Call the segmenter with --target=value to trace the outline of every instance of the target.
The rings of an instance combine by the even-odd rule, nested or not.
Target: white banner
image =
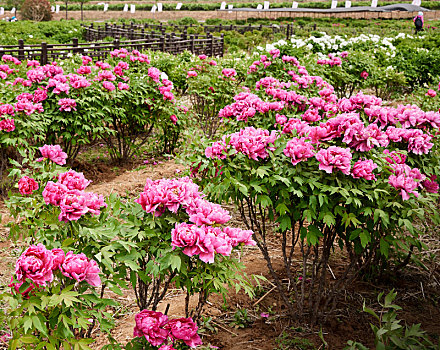
[[[299,8],[298,7],[298,2],[294,1],[292,4],[292,8],[295,9]]]
[[[163,8],[163,7],[162,3],[157,3],[157,10],[158,12],[162,12]]]
[[[55,8],[55,13],[59,13],[60,11],[60,5],[56,5]]]
[[[371,5],[371,7],[376,8],[377,6],[378,1],[376,0],[372,0]]]
[[[268,10],[269,9],[270,5],[269,1],[264,1],[264,10]]]
[[[104,10],[102,11],[107,12],[108,10],[109,4],[107,3],[105,3],[104,6]]]
[[[333,0],[331,4],[331,9],[336,9],[337,7],[338,1],[337,0]]]
[[[226,8],[226,2],[222,2],[220,8],[220,10],[225,10]]]
[[[0,7],[0,15],[4,15],[4,8],[2,7]]]
[[[151,10],[152,13],[155,13],[157,9],[157,6],[155,5],[154,4]]]
[[[131,4],[130,7],[130,13],[134,14],[135,12],[135,5]]]
[[[16,10],[15,6],[14,8],[12,8],[10,12],[11,14],[15,14]]]
[[[345,3],[345,8],[351,8],[351,1],[350,0],[346,0]]]
[[[257,5],[257,10],[262,10],[263,8],[264,7],[260,4]]]
[[[123,10],[123,12],[128,12],[128,4],[125,4]]]
[[[176,10],[180,10],[182,7],[182,3],[177,3],[176,8]]]

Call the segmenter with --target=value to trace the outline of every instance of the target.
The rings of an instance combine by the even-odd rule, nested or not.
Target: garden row
[[[440,66],[438,51],[429,37],[418,40],[402,35],[392,38],[362,36],[351,39],[322,35],[306,39],[296,38],[260,48],[250,57],[243,53],[220,58],[185,53],[175,56],[164,53],[114,50],[108,60],[95,62],[90,57],[78,55],[61,62],[43,65],[33,60],[21,62],[12,56],[3,56],[0,70],[2,101],[0,108],[0,145],[3,187],[18,184],[18,192],[11,192],[6,204],[17,221],[10,225],[11,237],[24,239],[30,245],[18,258],[10,286],[2,295],[7,305],[2,318],[10,335],[9,348],[88,349],[94,328],[109,335],[108,349],[184,349],[202,344],[196,324],[211,293],[227,293],[227,287],[242,288],[252,296],[251,279],[244,274],[236,253],[245,245],[256,245],[264,257],[277,290],[291,318],[316,325],[331,315],[344,288],[355,279],[376,276],[406,267],[414,253],[425,248],[419,238],[426,220],[439,221],[436,205],[438,198],[440,112],[438,97]],[[123,162],[151,147],[161,154],[180,153],[190,169],[186,177],[148,181],[135,199],[113,195],[106,197],[86,190],[90,182],[83,175],[63,166],[74,160],[80,150],[94,142],[103,142],[113,162]],[[115,322],[110,312],[118,303],[104,295],[109,291],[119,294],[133,288],[139,310],[134,327],[134,339],[127,345],[117,343],[109,334]],[[186,318],[177,319],[155,311],[171,286],[186,293]],[[381,98],[413,92],[419,103],[390,106]],[[401,331],[407,344],[420,344],[427,349],[435,348],[422,333]],[[232,215],[218,203],[234,203],[245,227],[228,227]],[[327,267],[340,251],[346,256],[346,264],[329,280]],[[275,259],[268,247],[276,233],[282,255],[282,271],[274,267]],[[380,96],[364,94],[360,90],[376,90]],[[188,307],[195,297],[195,308]]]
[[[220,9],[220,2],[202,3],[204,2],[194,2],[190,3],[182,3],[181,11],[214,11]],[[299,8],[331,9],[331,1],[321,1],[319,2],[299,2],[298,5]],[[233,2],[228,2],[236,8],[252,8],[256,9],[261,2],[241,2],[237,3]],[[424,1],[422,5],[426,8],[433,10],[440,9],[440,5],[435,1]],[[99,11],[103,11],[103,6],[96,4],[85,4],[82,10],[89,11],[87,10]],[[119,4],[113,3],[108,5],[108,10],[113,11],[123,11],[125,5],[123,1]],[[154,4],[143,3],[141,4],[136,4],[136,10],[152,11],[151,10]],[[293,2],[279,2],[281,3],[272,4],[271,8],[291,8]],[[163,2],[163,11],[176,11],[176,4],[172,4]],[[377,6],[383,6],[402,3],[401,2],[389,1],[379,1]],[[355,6],[371,6],[371,2],[365,1],[357,1],[352,3]],[[80,10],[80,4],[68,4],[68,11],[76,11]],[[65,5],[60,3],[60,9],[61,11],[65,10]]]

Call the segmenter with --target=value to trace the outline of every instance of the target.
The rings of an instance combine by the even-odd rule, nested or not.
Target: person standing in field
[[[415,32],[417,33],[421,31],[423,31],[424,20],[423,17],[423,12],[419,12],[417,16],[413,19],[415,26]]]

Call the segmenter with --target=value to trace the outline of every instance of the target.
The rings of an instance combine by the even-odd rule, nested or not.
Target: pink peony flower
[[[129,85],[125,83],[119,82],[118,85],[118,89],[122,91],[123,90],[129,90]]]
[[[68,190],[61,199],[59,204],[61,211],[59,215],[59,221],[63,221],[66,222],[71,221],[75,221],[79,220],[81,216],[85,215],[88,211],[86,197],[82,191],[76,190]]]
[[[178,120],[176,114],[175,116],[174,114],[170,116],[170,119],[174,125],[176,125]]]
[[[227,77],[231,78],[236,76],[237,75],[237,71],[236,73],[235,69],[231,68],[226,68],[222,70],[222,74],[226,77]]]
[[[66,256],[64,252],[61,248],[55,248],[51,250],[51,251],[53,255],[53,265],[52,270],[55,271],[59,269],[60,269],[61,264],[64,262]]]
[[[187,78],[192,77],[196,77],[198,76],[197,72],[193,71],[188,71],[187,74]]]
[[[422,180],[422,184],[426,191],[430,193],[438,193],[439,189],[439,185],[437,181],[437,177],[436,175],[432,175],[430,178],[423,181]]]
[[[58,176],[58,182],[64,185],[70,190],[83,190],[92,182],[88,180],[87,180],[83,174],[84,173],[79,173],[73,170],[68,171],[64,173],[60,173]]]
[[[48,181],[42,194],[44,200],[46,204],[50,204],[52,205],[59,206],[62,198],[68,190],[68,188],[64,185],[60,183],[59,182],[55,183],[51,181]]]
[[[174,249],[178,247],[183,248],[183,253],[189,256],[199,255],[199,259],[207,263],[214,263],[214,255],[215,249],[210,236],[206,234],[206,231],[202,228],[195,225],[181,223],[175,225],[175,228],[171,232],[172,243],[171,244]]]
[[[187,210],[189,216],[189,220],[199,226],[205,225],[223,224],[229,221],[231,218],[228,211],[222,208],[220,204],[215,204],[201,198],[197,198],[191,205]]]
[[[326,149],[322,149],[315,154],[316,159],[320,162],[319,169],[326,171],[328,173],[332,173],[334,169],[338,169],[342,171],[346,175],[350,174],[351,166],[350,166],[352,155],[349,149],[339,147],[335,146],[332,146]]]
[[[360,74],[361,78],[366,79],[367,79],[367,78],[369,75],[369,73],[365,71],[364,71]]]
[[[23,195],[29,195],[33,193],[34,191],[38,190],[39,186],[37,182],[34,179],[27,176],[23,176],[19,181],[18,184],[19,192]]]
[[[255,246],[256,242],[252,239],[253,231],[249,230],[243,230],[239,228],[224,227],[223,232],[231,239],[231,243],[233,247],[234,247],[242,243],[245,245],[250,246]]]
[[[58,105],[60,106],[59,110],[61,111],[65,111],[69,112],[73,110],[77,111],[76,110],[76,107],[77,105],[75,100],[73,99],[67,98],[63,98],[58,101]]]
[[[378,166],[372,161],[374,160],[358,160],[354,165],[352,169],[352,177],[355,178],[363,178],[367,180],[376,180],[376,178],[374,174],[373,175],[373,170],[377,168]]]
[[[15,123],[14,119],[3,119],[1,120],[0,121],[0,131],[11,132],[15,130]]]
[[[108,81],[104,81],[103,84],[102,84],[105,89],[109,91],[114,91],[116,88],[114,84]]]
[[[58,145],[44,145],[43,147],[39,147],[39,149],[43,157],[44,158],[48,159],[59,165],[63,165],[66,164],[67,155],[66,153],[62,151],[61,147]]]
[[[296,137],[291,140],[287,142],[286,147],[283,151],[284,155],[291,158],[292,164],[295,165],[302,161],[306,160],[314,156],[314,147],[310,142],[306,142],[306,138],[296,138]]]
[[[431,89],[429,89],[425,95],[431,97],[435,97],[437,94],[435,90]]]
[[[173,319],[169,320],[165,327],[170,332],[169,336],[173,339],[182,340],[188,347],[194,348],[202,344],[201,339],[197,333],[198,329],[197,325],[193,321],[191,318],[179,318],[177,319]]]
[[[154,82],[159,83],[160,83],[160,77],[161,73],[160,70],[154,67],[150,67],[148,70],[148,75]]]
[[[168,321],[168,317],[160,312],[151,311],[147,310],[143,310],[135,316],[135,321],[136,325],[134,329],[134,337],[140,337],[144,336],[149,343],[154,346],[159,346],[165,342],[169,335],[169,331],[164,328]]]
[[[70,250],[65,256],[64,262],[61,264],[60,269],[63,275],[69,278],[74,279],[78,282],[85,281],[92,286],[97,287],[101,285],[101,280],[99,276],[100,271],[98,266],[96,262],[87,258],[83,253],[79,254],[75,254]]]
[[[197,57],[201,60],[205,60],[208,56],[207,56],[203,54],[202,54]]]
[[[45,246],[40,243],[36,245],[32,245],[23,252],[16,262],[15,272],[18,280],[23,282],[28,278],[37,286],[46,286],[47,283],[53,282],[53,274],[52,270],[53,266],[53,255],[51,251],[47,250]]]

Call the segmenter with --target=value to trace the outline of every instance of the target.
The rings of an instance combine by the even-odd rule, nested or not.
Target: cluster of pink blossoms
[[[256,160],[268,158],[268,150],[275,151],[274,143],[278,136],[277,132],[251,127],[247,127],[235,133],[223,136],[222,141],[215,142],[210,146],[205,149],[205,155],[209,158],[214,158],[225,159],[228,153],[228,150],[232,147],[237,153],[241,153],[249,157],[248,158]]]
[[[18,283],[14,283],[13,278],[10,285],[17,294],[21,285],[28,279],[32,282],[27,290],[22,293],[27,297],[34,288],[46,286],[54,280],[54,275],[58,270],[63,275],[78,282],[85,281],[92,286],[97,287],[101,285],[101,281],[99,276],[100,270],[96,262],[87,258],[83,253],[79,254],[75,254],[70,250],[66,255],[63,250],[59,248],[48,250],[42,243],[29,246],[16,261],[15,272]]]
[[[15,123],[14,119],[8,118],[4,118],[0,117],[0,131],[11,132],[15,130]]]
[[[231,104],[226,106],[219,111],[219,117],[223,118],[227,118],[234,117],[239,121],[246,121],[250,118],[254,117],[257,112],[261,113],[265,113],[269,111],[278,111],[284,109],[284,102],[265,102],[260,99],[257,95],[247,92],[242,92],[234,97],[235,102]]]
[[[168,316],[156,311],[143,310],[135,316],[135,321],[136,325],[134,329],[134,337],[144,337],[153,346],[160,346],[159,350],[175,350],[174,345],[175,341],[182,341],[189,347],[194,348],[202,344],[201,339],[197,333],[198,328],[195,322],[190,318],[183,318],[169,319]]]
[[[250,74],[253,72],[259,71],[258,70],[259,67],[265,69],[271,65],[272,63],[268,58],[266,55],[261,55],[260,58],[260,60],[256,61],[253,62],[250,66],[247,73]]]
[[[49,205],[59,206],[61,210],[58,220],[66,222],[79,220],[85,214],[90,213],[95,216],[99,215],[102,207],[107,207],[103,196],[90,192],[84,192],[85,188],[89,185],[91,181],[87,180],[82,173],[78,173],[72,170],[67,171],[67,172],[59,174],[57,182],[49,181],[46,185],[42,193],[45,203]]]
[[[177,179],[147,180],[144,190],[135,202],[139,203],[146,212],[160,217],[167,211],[177,214],[179,210],[183,210],[188,216],[191,224],[184,223],[176,224],[171,233],[172,248],[183,248],[183,253],[189,256],[198,255],[201,260],[208,263],[213,263],[215,253],[227,256],[231,255],[232,248],[242,243],[246,245],[256,245],[252,238],[252,231],[229,227],[219,228],[210,225],[222,225],[228,222],[231,218],[228,211],[224,210],[219,204],[212,203],[202,198],[204,193],[199,192],[198,186],[187,177]]]
[[[328,65],[331,67],[337,66],[341,66],[342,65],[342,61],[341,57],[335,56],[336,55],[329,53],[331,54],[328,54],[329,59],[321,59],[317,60],[317,64],[322,65]]]

